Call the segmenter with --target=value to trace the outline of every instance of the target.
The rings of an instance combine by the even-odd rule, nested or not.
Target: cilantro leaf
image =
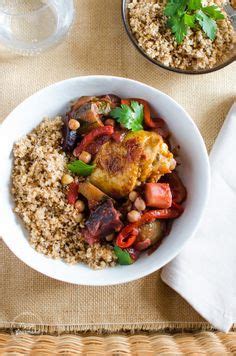
[[[169,0],[164,10],[164,14],[167,16],[172,16],[176,14],[178,10],[180,10],[184,9],[185,5],[186,5],[186,1],[184,0]]]
[[[195,15],[188,15],[186,12],[184,15],[184,21],[185,25],[189,26],[190,28],[194,28],[195,26]]]
[[[67,165],[67,168],[73,173],[77,174],[81,176],[89,176],[93,171],[95,167],[95,165],[89,165],[80,160],[75,160]]]
[[[168,21],[168,25],[171,29],[175,36],[177,43],[180,44],[183,40],[187,33],[187,27],[184,21],[184,16],[180,17],[182,18],[174,17],[170,18]]]
[[[216,35],[217,25],[216,21],[219,20],[224,19],[225,17],[220,8],[214,4],[209,6],[202,6],[202,0],[168,0],[163,13],[167,16],[167,26],[171,29],[178,44],[180,44],[183,40],[187,34],[189,28],[198,29],[199,25],[204,33],[213,41]]]
[[[221,12],[220,8],[215,5],[211,5],[211,6],[202,7],[202,11],[207,15],[213,19],[217,20],[224,19],[225,17],[223,13]]]
[[[188,9],[191,10],[198,10],[202,8],[202,4],[201,0],[190,0],[188,5]]]
[[[130,106],[129,106],[125,104],[121,104],[121,107],[118,107],[114,109],[110,112],[110,116],[114,118],[121,124],[126,128],[131,130],[134,131],[142,130],[143,129],[143,125],[142,125],[144,117],[143,105],[138,103],[137,101],[131,101],[131,102]]]
[[[196,18],[206,35],[212,40],[214,40],[216,35],[216,30],[217,28],[216,21],[208,16],[201,10],[199,10],[196,14]]]

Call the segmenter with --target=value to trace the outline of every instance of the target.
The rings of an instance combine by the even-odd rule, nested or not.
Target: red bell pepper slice
[[[167,209],[153,210],[148,211],[142,215],[140,219],[137,223],[139,223],[139,226],[143,225],[143,224],[155,221],[157,219],[174,219],[179,217],[182,213],[179,209],[171,208]]]
[[[156,220],[157,219],[173,219],[177,218],[182,214],[183,210],[176,207],[172,206],[174,207],[167,209],[154,210],[146,211],[137,222],[131,223],[124,227],[120,232],[117,237],[116,244],[121,248],[126,248],[132,246],[135,242],[139,233],[139,232],[138,228],[144,224],[152,222]]]
[[[96,128],[87,134],[83,139],[77,146],[74,150],[74,154],[77,158],[79,156],[82,151],[86,151],[86,148],[97,138],[104,135],[109,135],[109,136],[113,135],[114,131],[114,127],[112,126],[104,126]]]
[[[67,200],[69,204],[74,205],[78,198],[79,192],[78,193],[79,184],[74,182],[72,182],[69,186],[69,188],[67,194]]]
[[[138,235],[139,231],[138,229],[132,226],[132,224],[129,224],[123,229],[122,230],[119,234],[116,241],[116,245],[121,248],[124,249],[129,247],[132,246],[136,239]]]

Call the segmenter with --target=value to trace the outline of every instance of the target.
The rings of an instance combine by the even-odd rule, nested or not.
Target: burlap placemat
[[[75,23],[67,40],[58,47],[36,57],[22,57],[10,54],[0,49],[0,71],[1,75],[0,94],[0,116],[2,121],[10,111],[24,99],[36,91],[56,81],[75,76],[93,74],[108,74],[131,78],[144,82],[161,90],[173,97],[191,114],[202,133],[209,150],[233,101],[236,66],[234,64],[218,72],[202,76],[186,76],[160,70],[143,58],[131,45],[122,25],[120,11],[120,0],[76,0],[77,13]],[[49,331],[60,330],[97,330],[102,328],[107,330],[136,329],[156,330],[162,328],[189,328],[210,327],[184,300],[161,281],[158,272],[138,281],[119,286],[103,287],[91,287],[71,285],[54,280],[39,274],[22,263],[0,242],[0,265],[1,269],[0,290],[0,326],[8,328],[21,325],[27,327],[39,324],[41,330]]]

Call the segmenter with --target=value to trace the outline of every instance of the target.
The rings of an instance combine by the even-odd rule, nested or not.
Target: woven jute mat
[[[0,71],[1,75],[0,92],[0,116],[2,121],[13,108],[32,93],[54,82],[75,76],[93,74],[107,74],[132,78],[146,83],[161,90],[176,99],[192,116],[203,135],[209,150],[234,99],[235,72],[236,66],[233,64],[218,72],[202,76],[187,76],[160,70],[140,56],[130,43],[122,25],[120,10],[120,0],[75,0],[77,11],[75,22],[67,40],[58,47],[35,57],[22,57],[8,53],[4,49],[0,49]],[[0,328],[36,329],[43,332],[98,330],[118,331],[123,330],[158,330],[166,328],[175,329],[191,328],[195,329],[211,327],[178,295],[161,281],[159,272],[137,281],[125,285],[106,287],[91,287],[70,285],[46,277],[27,267],[10,252],[2,241],[0,247]]]
[[[0,355],[28,355],[32,356],[39,355],[77,355],[116,356],[120,355],[127,356],[131,356],[182,355],[236,355],[236,333],[232,333],[224,334],[219,332],[215,333],[209,332],[196,332],[191,334],[187,333],[163,334],[146,334],[126,335],[92,336],[62,335],[58,337],[46,335],[37,336],[27,335],[14,335],[0,334]]]

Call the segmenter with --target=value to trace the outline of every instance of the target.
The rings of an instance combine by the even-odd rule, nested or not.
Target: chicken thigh
[[[172,172],[170,171],[175,168],[175,161],[172,154],[168,149],[161,136],[154,132],[141,130],[127,133],[122,142],[109,141],[102,145],[97,154],[95,161],[96,167],[90,177],[90,181],[100,189],[111,197],[116,198],[126,197],[136,186],[145,181],[157,181],[163,174]]]

